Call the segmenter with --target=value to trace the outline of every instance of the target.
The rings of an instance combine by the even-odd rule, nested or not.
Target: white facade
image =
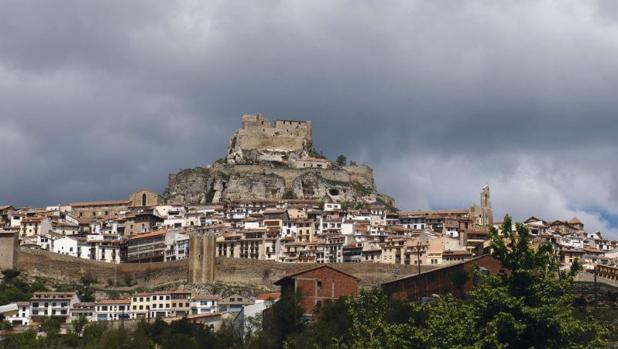
[[[218,312],[218,302],[221,298],[219,296],[201,295],[195,295],[191,300],[190,304],[191,310],[191,314],[195,315]]]
[[[56,239],[53,243],[52,252],[60,254],[74,257],[78,257],[78,243],[77,239],[70,237],[61,237],[63,238]]]
[[[176,232],[168,232],[165,236],[165,243],[166,247],[164,261],[181,260],[188,258],[189,248],[189,235]]]
[[[12,306],[14,304],[16,309],[13,314],[6,317],[6,321],[14,325],[20,325],[25,326],[30,325],[31,321],[31,317],[30,302],[15,302],[17,303],[11,303]]]
[[[75,303],[80,301],[75,293],[67,292],[35,292],[31,300],[31,317],[49,317],[53,316],[58,317],[65,317],[68,319],[70,315],[70,311]]]
[[[106,321],[121,320],[125,320],[130,318],[130,311],[131,301],[128,299],[124,300],[103,300],[96,302],[95,309],[94,321]]]

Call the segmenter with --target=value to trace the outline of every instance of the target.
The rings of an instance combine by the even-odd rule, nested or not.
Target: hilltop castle
[[[371,167],[363,165],[336,164],[316,152],[313,147],[311,122],[305,121],[283,120],[270,121],[261,114],[244,114],[241,119],[241,126],[231,137],[225,157],[215,163],[205,167],[184,170],[176,174],[171,174],[164,196],[168,202],[188,204],[206,204],[232,201],[298,199],[357,204],[381,203],[391,206],[395,203],[391,197],[377,192]]]
[[[311,123],[307,121],[279,120],[272,122],[260,114],[244,114],[241,119],[241,128],[236,131],[230,141],[226,158],[228,164],[242,164],[260,162],[277,162],[290,164],[294,161],[309,157],[313,148]]]

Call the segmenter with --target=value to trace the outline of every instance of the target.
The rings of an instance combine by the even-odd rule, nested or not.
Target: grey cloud
[[[208,163],[221,156],[242,112],[262,112],[271,117],[312,119],[316,146],[332,157],[342,153],[376,167],[377,181],[406,206],[461,206],[475,200],[478,187],[486,182],[497,182],[496,195],[512,196],[527,180],[538,194],[557,197],[553,213],[571,214],[583,205],[616,214],[617,167],[611,159],[616,150],[618,69],[618,27],[610,12],[614,2],[480,1],[409,1],[378,3],[349,1],[267,2],[119,1],[1,2],[0,7],[0,114],[3,157],[0,196],[2,202],[37,205],[65,201],[121,197],[142,185],[162,191],[169,171]],[[530,176],[517,170],[536,157],[552,165],[539,167],[539,175]],[[606,189],[599,200],[590,199],[586,189],[591,183]],[[496,198],[508,212],[508,200]]]

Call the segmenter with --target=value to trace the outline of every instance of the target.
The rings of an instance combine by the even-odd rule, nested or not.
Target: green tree
[[[345,155],[339,155],[336,159],[336,164],[340,166],[346,166],[347,162],[347,159]]]
[[[85,327],[88,323],[88,321],[85,315],[81,314],[80,315],[77,319],[72,320],[71,325],[72,325],[72,329],[75,334],[80,335]]]
[[[273,345],[276,349],[282,347],[284,340],[289,336],[302,330],[305,323],[303,316],[303,310],[301,306],[302,295],[299,290],[296,292],[283,292],[279,300],[272,306],[270,311],[265,315],[263,320],[264,326],[264,335],[273,340]]]
[[[511,218],[507,215],[499,232],[491,227],[490,234],[493,256],[504,266],[504,272],[492,275],[475,271],[479,284],[463,299],[446,296],[431,302],[402,304],[389,300],[380,291],[362,292],[357,302],[348,300],[346,310],[351,324],[347,330],[334,336],[322,331],[336,342],[332,347],[341,348],[558,348],[607,348],[608,329],[589,316],[578,316],[572,304],[573,297],[570,292],[574,276],[581,267],[576,263],[568,270],[560,270],[557,255],[549,243],[542,243],[536,248],[531,248],[529,232],[523,224],[512,224]],[[300,341],[289,340],[290,347],[304,348]],[[320,327],[319,323],[304,331],[312,331]],[[455,284],[462,284],[466,281],[462,276],[459,281],[453,280]],[[302,338],[303,332],[291,338]]]
[[[55,337],[59,334],[61,325],[60,321],[57,318],[51,317],[44,320],[39,327],[41,331],[46,333],[48,338]]]

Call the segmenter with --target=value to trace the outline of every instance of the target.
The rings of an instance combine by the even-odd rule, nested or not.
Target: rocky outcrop
[[[261,116],[244,115],[242,128],[233,135],[225,158],[209,166],[183,170],[169,176],[168,187],[163,195],[168,203],[191,204],[201,204],[220,203],[229,201],[252,200],[309,199],[332,202],[363,203],[379,202],[394,206],[394,200],[386,195],[378,193],[374,182],[372,169],[365,165],[339,166],[325,159],[316,159],[311,157],[311,127],[308,122],[286,121],[277,121],[273,124]]]

